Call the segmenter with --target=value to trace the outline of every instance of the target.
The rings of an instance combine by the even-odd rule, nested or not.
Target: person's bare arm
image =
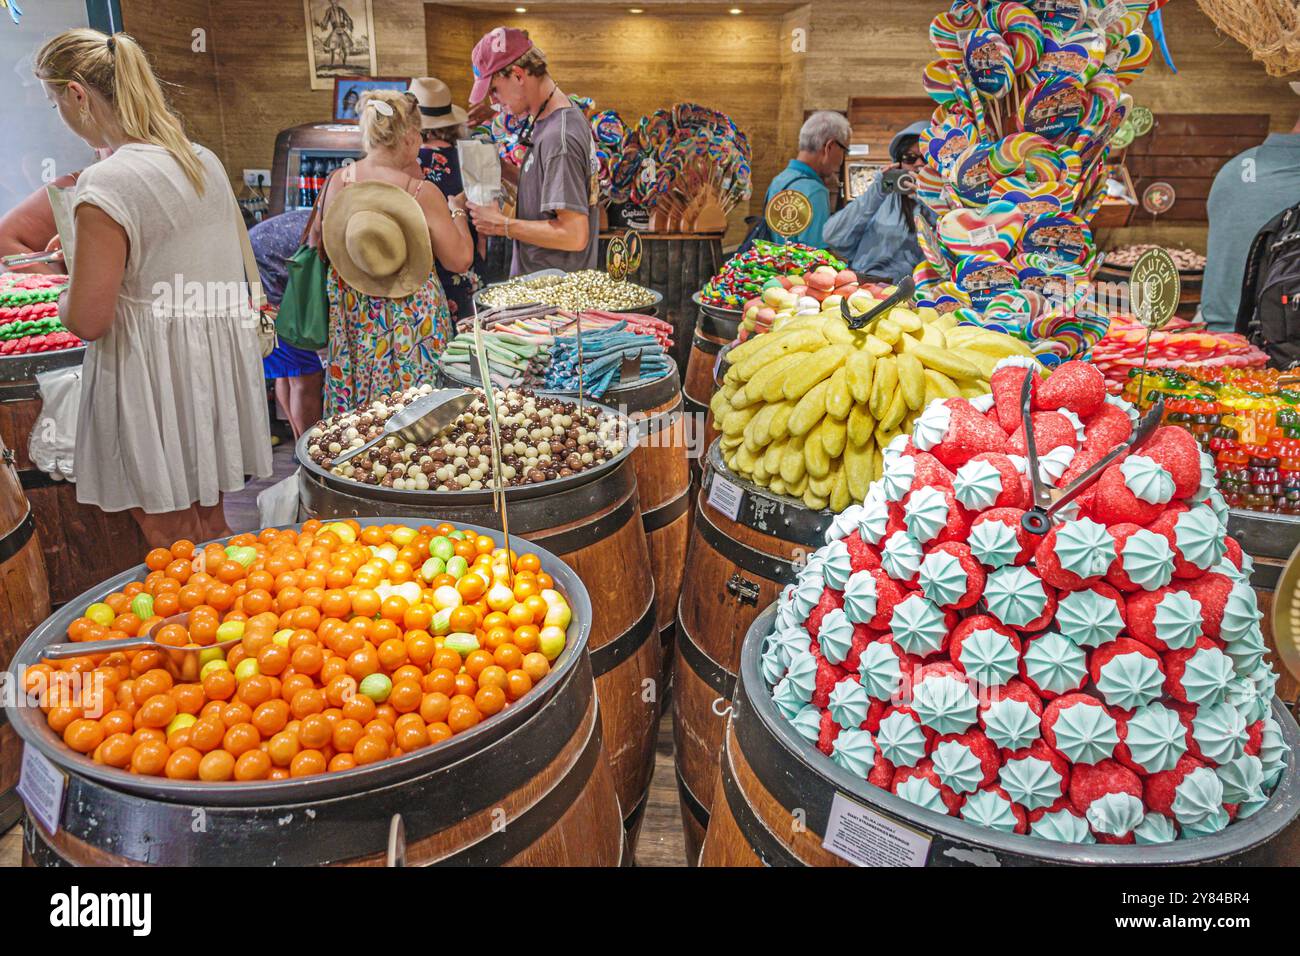
[[[429,184],[419,191],[418,199],[428,225],[435,258],[451,273],[466,273],[473,264],[474,248],[467,215],[459,215],[453,218],[448,202],[437,188]],[[452,199],[459,206],[464,202],[462,194]]]
[[[575,252],[586,249],[589,239],[590,222],[587,214],[567,209],[556,210],[554,218],[544,218],[540,220],[523,220],[505,217],[503,213],[493,205],[481,206],[469,204],[475,227],[482,234],[506,236],[513,240],[547,249]]]
[[[94,341],[103,337],[111,329],[129,252],[129,241],[125,230],[103,210],[88,203],[82,203],[76,210],[76,235],[78,248],[95,251],[78,260],[76,272],[69,287],[61,296],[59,302],[59,318],[70,331],[87,341]]]
[[[41,186],[27,196],[0,219],[0,255],[22,254],[47,250],[51,241],[56,235],[56,227],[45,186]],[[61,274],[66,271],[61,262],[49,263],[38,263],[23,268],[24,273]],[[69,174],[55,180],[53,186],[68,187],[75,184],[77,174]]]

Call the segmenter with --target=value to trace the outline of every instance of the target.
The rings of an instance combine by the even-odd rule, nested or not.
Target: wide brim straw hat
[[[434,77],[417,77],[411,81],[409,91],[416,99],[421,112],[421,129],[435,129],[462,125],[468,123],[468,114],[464,109],[453,104],[450,89],[444,82]]]
[[[418,202],[400,187],[386,182],[369,181],[348,185],[332,200],[322,228],[324,246],[331,263],[345,282],[355,290],[375,297],[400,298],[412,294],[424,284],[433,270],[433,253],[427,223]]]

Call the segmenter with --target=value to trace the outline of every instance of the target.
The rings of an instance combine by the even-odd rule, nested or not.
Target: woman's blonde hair
[[[205,171],[177,116],[168,105],[158,81],[143,50],[134,38],[123,33],[107,34],[87,28],[65,31],[46,42],[35,56],[35,74],[42,81],[62,85],[75,81],[99,94],[110,104],[126,135],[132,139],[154,144],[167,150],[180,165],[197,192],[202,194],[205,183]]]
[[[362,93],[357,105],[357,114],[364,148],[369,151],[375,147],[392,147],[398,144],[411,132],[420,130],[421,122],[417,99],[409,93],[387,90],[375,90]]]

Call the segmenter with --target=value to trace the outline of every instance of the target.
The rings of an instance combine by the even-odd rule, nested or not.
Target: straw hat
[[[415,292],[427,279],[433,269],[433,255],[427,223],[418,202],[400,187],[386,182],[368,181],[348,185],[334,198],[323,224],[323,243],[331,263],[350,287],[369,295],[386,298],[400,298]]]
[[[452,104],[451,89],[442,81],[433,77],[417,77],[411,81],[409,91],[416,99],[419,105],[422,129],[433,129],[466,124],[469,116],[463,108]]]

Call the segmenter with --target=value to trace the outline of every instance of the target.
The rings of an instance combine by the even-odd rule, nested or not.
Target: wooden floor
[[[642,866],[682,866],[686,864],[683,834],[681,828],[674,771],[671,715],[665,715],[660,723],[657,746],[656,764],[636,854],[636,864]],[[286,439],[275,448],[273,455],[274,473],[271,478],[249,484],[242,492],[227,499],[226,508],[228,521],[235,531],[255,530],[261,526],[257,515],[256,496],[262,490],[293,473],[295,468],[292,443]],[[18,866],[21,862],[21,827],[15,827],[8,832],[0,835],[0,866]]]

